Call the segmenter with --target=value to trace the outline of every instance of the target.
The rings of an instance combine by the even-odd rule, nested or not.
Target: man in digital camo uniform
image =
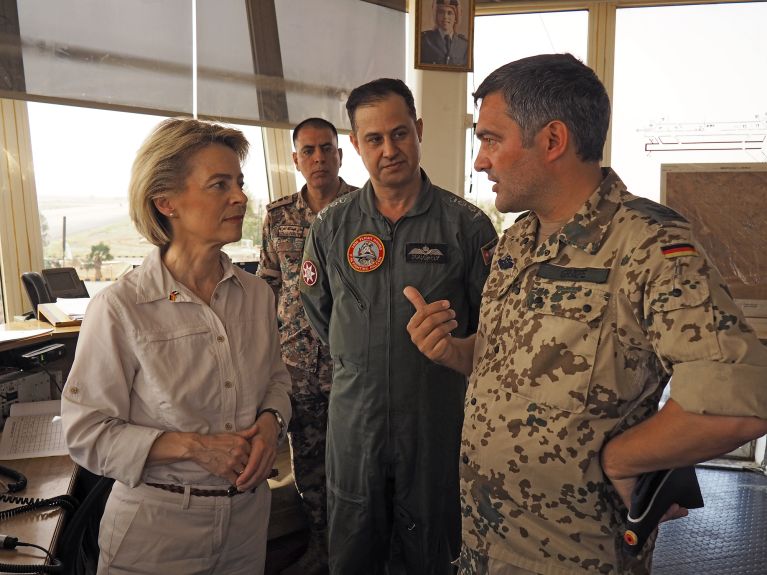
[[[669,208],[630,194],[615,172],[599,165],[609,122],[609,99],[597,75],[569,54],[534,56],[502,66],[482,82],[474,98],[482,101],[476,134],[481,144],[475,167],[493,181],[499,212],[526,211],[499,241],[485,288],[477,336],[461,340],[448,335],[454,326],[447,301],[426,303],[414,289],[406,292],[418,309],[408,328],[417,347],[434,360],[471,375],[467,397],[460,466],[463,525],[462,574],[649,574],[654,537],[636,558],[623,551],[621,538],[631,493],[639,475],[657,470],[683,467],[721,455],[767,432],[767,354],[730,296],[720,276],[695,241],[684,218]],[[672,374],[671,397],[659,412],[658,401]],[[687,511],[673,504],[665,518],[683,517]]]
[[[359,152],[371,178],[361,189],[336,200],[317,216],[307,240],[300,291],[307,315],[322,340],[329,343],[334,363],[333,386],[329,410],[327,450],[329,563],[332,575],[371,575],[396,572],[404,566],[407,573],[422,575],[448,575],[454,571],[450,563],[459,553],[460,518],[457,465],[466,376],[428,361],[411,342],[405,327],[414,310],[401,294],[405,285],[415,285],[436,297],[455,300],[456,335],[467,336],[475,331],[481,295],[490,259],[486,247],[498,237],[486,214],[461,198],[432,184],[420,166],[422,123],[417,117],[412,93],[401,80],[379,79],[354,89],[347,102],[354,148]]]
[[[292,379],[292,398],[293,414],[288,433],[291,449],[294,479],[310,523],[311,535],[307,551],[298,561],[282,572],[286,575],[309,575],[323,572],[327,568],[325,461],[325,442],[328,404],[332,377],[332,366],[328,348],[317,339],[308,323],[300,299],[298,285],[305,239],[317,213],[337,197],[354,189],[337,176],[342,160],[342,150],[338,148],[337,131],[331,123],[319,118],[309,118],[296,126],[293,133],[294,149],[293,162],[306,181],[306,185],[298,192],[268,204],[263,229],[263,243],[258,274],[274,289],[278,304],[282,354]]]

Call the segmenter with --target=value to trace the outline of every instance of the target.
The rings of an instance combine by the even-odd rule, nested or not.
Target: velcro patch
[[[277,228],[277,237],[291,237],[300,238],[304,237],[304,229],[302,226],[292,225],[282,225]]]
[[[581,268],[558,266],[551,264],[541,264],[536,276],[546,279],[562,281],[588,282],[602,284],[607,282],[610,270],[605,268]]]
[[[687,256],[697,256],[698,254],[697,250],[694,245],[687,243],[677,243],[664,246],[661,246],[661,251],[665,258],[673,258]]]
[[[435,263],[444,264],[448,262],[448,248],[447,244],[435,243],[423,243],[406,243],[406,262],[411,263]]]

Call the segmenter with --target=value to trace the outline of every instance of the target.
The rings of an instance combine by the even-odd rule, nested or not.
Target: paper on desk
[[[11,405],[10,415],[6,421],[0,442],[0,460],[33,458],[68,454],[63,435],[60,413],[60,400],[38,401],[39,402],[16,403]]]
[[[85,315],[87,307],[90,301],[90,298],[58,298],[56,302],[59,309],[74,319],[83,319]]]
[[[32,329],[8,329],[6,325],[6,329],[0,330],[0,343],[20,340],[52,332],[54,328]]]

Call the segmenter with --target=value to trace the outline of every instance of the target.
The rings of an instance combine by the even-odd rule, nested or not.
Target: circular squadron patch
[[[370,234],[363,234],[354,239],[347,250],[347,259],[351,268],[358,272],[370,272],[378,268],[384,262],[385,249],[383,243],[377,236]]]
[[[301,268],[301,275],[304,282],[307,286],[313,286],[317,282],[318,276],[316,265],[310,260],[303,261]]]

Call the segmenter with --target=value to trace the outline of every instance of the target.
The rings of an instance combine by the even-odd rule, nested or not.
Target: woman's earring
[[[175,211],[171,211],[168,216],[168,217],[172,218],[176,217]]]

